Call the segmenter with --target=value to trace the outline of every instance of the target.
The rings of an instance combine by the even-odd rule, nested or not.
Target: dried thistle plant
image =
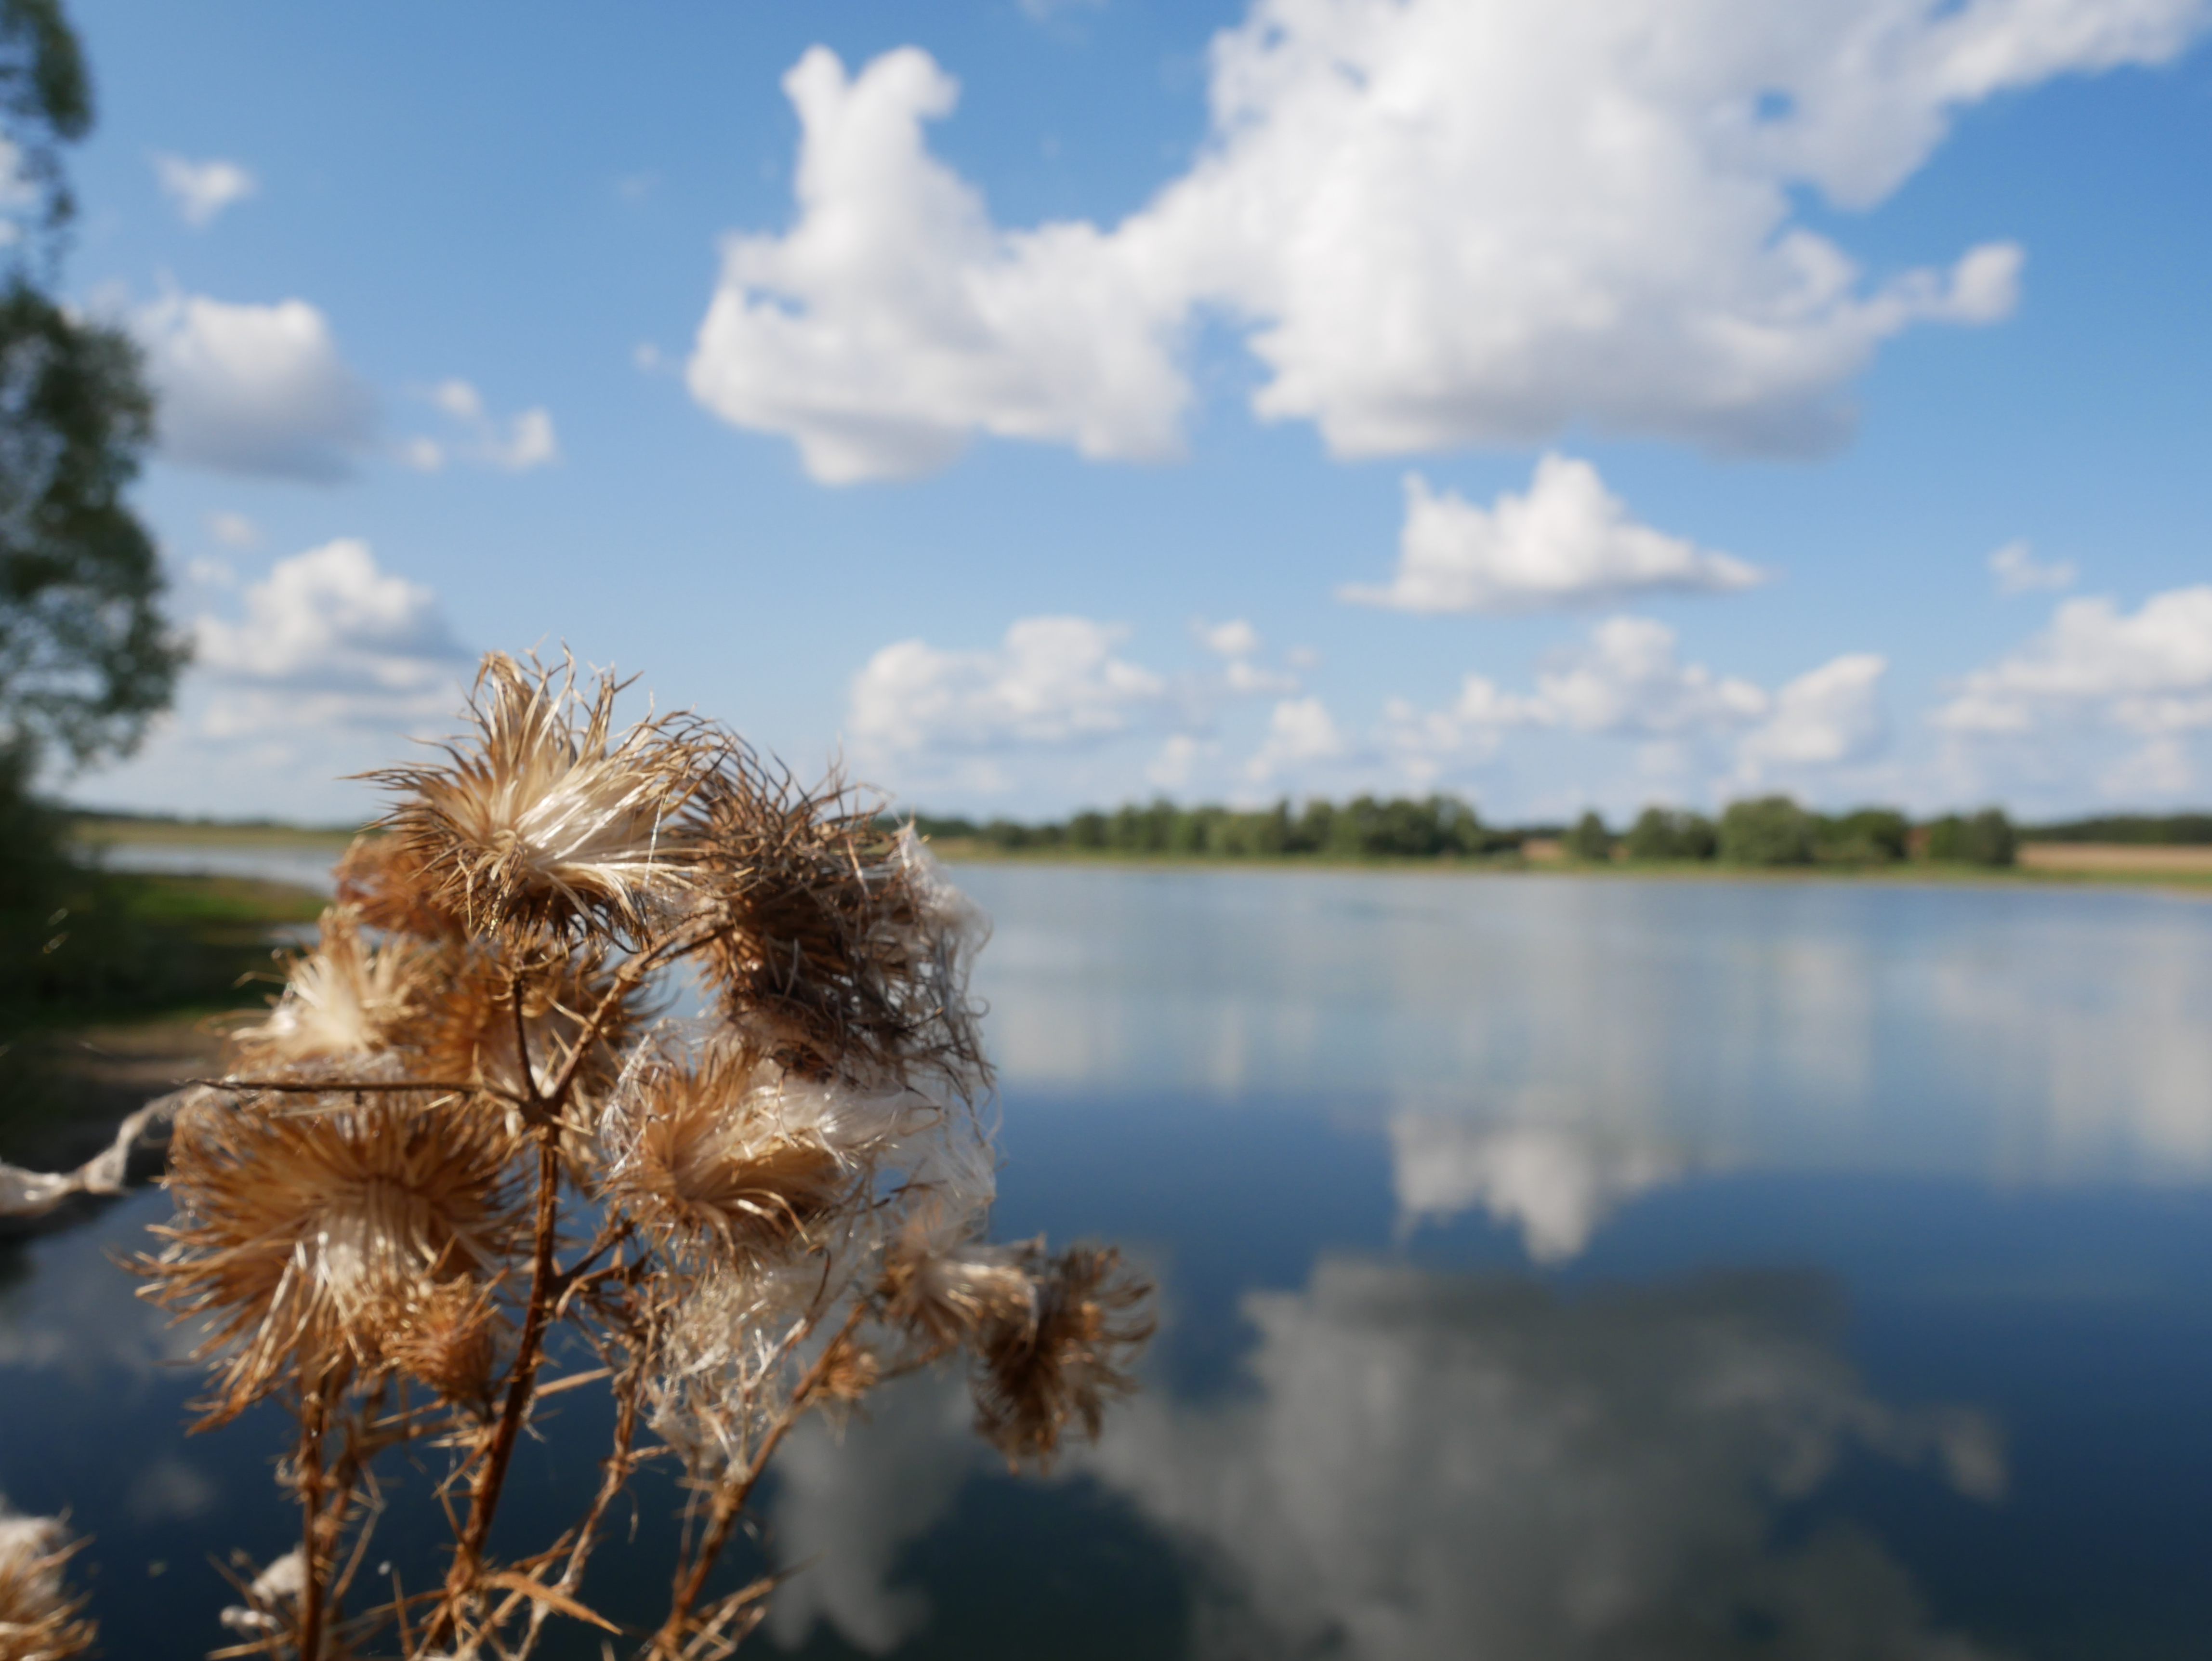
[[[993,1089],[966,977],[986,928],[917,842],[841,784],[804,791],[727,732],[684,715],[615,728],[618,682],[495,654],[484,660],[467,732],[434,764],[374,776],[396,797],[383,830],[349,849],[316,950],[295,957],[268,1017],[234,1033],[228,1070],[177,1111],[169,1183],[178,1208],[165,1250],[140,1264],[150,1297],[206,1323],[210,1425],[275,1397],[298,1426],[281,1478],[301,1508],[300,1545],[240,1587],[228,1655],[527,1657],[552,1621],[612,1627],[579,1598],[610,1506],[655,1451],[679,1463],[691,1506],[665,1617],[624,1640],[658,1661],[727,1656],[760,1621],[770,1582],[710,1597],[709,1582],[777,1448],[807,1412],[840,1415],[902,1372],[965,1356],[982,1433],[1013,1462],[1048,1463],[1067,1434],[1093,1435],[1147,1332],[1148,1288],[1109,1252],[984,1242],[997,1162],[981,1110]],[[602,1361],[616,1428],[591,1506],[523,1557],[497,1561],[489,1545],[515,1451],[552,1383],[548,1344],[563,1329]],[[352,1582],[379,1512],[379,1461],[443,1455],[453,1547],[443,1585],[352,1608]],[[657,980],[689,964],[712,992],[713,1013],[687,1023],[651,1018]]]
[[[61,1519],[15,1515],[0,1500],[0,1661],[63,1661],[90,1652],[95,1634],[91,1622],[82,1618],[83,1597],[72,1592],[65,1580],[65,1566],[85,1542],[71,1539]]]

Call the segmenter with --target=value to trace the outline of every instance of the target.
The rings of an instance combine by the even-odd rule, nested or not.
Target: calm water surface
[[[2212,1654],[2212,905],[2146,894],[2014,889],[967,867],[956,873],[997,919],[979,981],[1003,1078],[1000,1234],[1119,1239],[1159,1275],[1164,1317],[1142,1395],[1049,1481],[1009,1479],[969,1440],[957,1382],[917,1380],[837,1442],[811,1431],[787,1450],[762,1551],[805,1568],[781,1591],[767,1644],[822,1657],[1802,1658],[2174,1657]],[[149,1317],[107,1258],[167,1212],[150,1193],[71,1233],[0,1252],[0,1490],[93,1531],[109,1654],[191,1655],[219,1640],[210,1550],[282,1551],[291,1528],[267,1482],[274,1423],[185,1439],[178,1338]],[[590,1480],[599,1419],[579,1405],[532,1451],[513,1509],[543,1526]],[[645,1491],[634,1551],[610,1555],[592,1601],[630,1619],[658,1613],[672,1498]],[[410,1577],[435,1560],[397,1520],[385,1537]]]

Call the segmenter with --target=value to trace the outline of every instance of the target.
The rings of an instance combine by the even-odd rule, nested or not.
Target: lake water
[[[811,1430],[788,1447],[765,1517],[769,1556],[799,1563],[760,1645],[815,1656],[1750,1658],[2166,1658],[2212,1653],[2212,905],[2154,894],[2033,888],[963,867],[954,873],[997,920],[979,978],[1002,1080],[1005,1157],[997,1233],[1117,1239],[1159,1275],[1164,1319],[1140,1396],[1049,1480],[1009,1478],[969,1438],[957,1383],[925,1379],[891,1392],[839,1443]],[[192,1655],[220,1640],[210,1550],[282,1551],[292,1528],[268,1483],[273,1423],[185,1439],[179,1348],[106,1259],[167,1209],[148,1193],[76,1231],[0,1253],[0,1491],[89,1529],[110,1655]],[[645,1489],[635,1549],[609,1558],[593,1601],[639,1620],[660,1607],[672,1494]],[[594,1411],[578,1405],[531,1454],[516,1508],[556,1507],[590,1479]],[[395,1527],[391,1549],[427,1576],[434,1561]]]

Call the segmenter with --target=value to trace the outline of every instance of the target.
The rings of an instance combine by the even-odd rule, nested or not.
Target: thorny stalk
[[[483,1547],[498,1506],[508,1465],[530,1402],[539,1363],[553,1272],[559,1175],[557,1121],[538,1126],[538,1191],[531,1280],[523,1327],[501,1414],[481,1461],[470,1495],[467,1526],[457,1546],[447,1583],[447,1604],[434,1625],[428,1641],[436,1645],[452,1630],[455,1614],[474,1589],[482,1568]]]
[[[349,850],[317,949],[294,958],[267,1018],[234,1034],[228,1068],[177,1109],[169,1183],[179,1209],[164,1251],[141,1262],[150,1297],[207,1323],[213,1425],[294,1382],[301,1548],[246,1581],[224,1621],[263,1652],[313,1661],[394,1642],[407,1658],[530,1656],[553,1621],[620,1629],[581,1600],[609,1511],[649,1463],[672,1459],[691,1497],[665,1614],[636,1653],[666,1661],[728,1655],[759,1622],[781,1570],[710,1598],[709,1585],[776,1454],[807,1413],[842,1411],[891,1378],[957,1359],[971,1372],[980,1431],[1012,1462],[1048,1463],[1066,1433],[1092,1434],[1146,1333],[1145,1287],[1108,1251],[982,1244],[997,1164],[981,1109],[992,1093],[966,975],[984,927],[915,839],[837,782],[805,791],[725,730],[684,715],[615,727],[616,680],[494,654],[484,660],[466,732],[434,764],[375,775],[395,799],[382,830]],[[520,1444],[549,1396],[598,1384],[612,1396],[614,1433],[588,1506],[541,1548],[501,1563],[489,1546]],[[377,1462],[405,1449],[447,1449],[453,1465],[434,1490],[453,1542],[442,1583],[356,1615],[341,1612],[385,1505]],[[654,1021],[646,1004],[658,974],[682,960],[699,965],[712,1013],[690,1022]],[[555,1334],[567,1328],[603,1365],[545,1382]]]
[[[323,1494],[323,1438],[329,1407],[319,1381],[302,1376],[299,1446],[297,1450],[302,1518],[301,1548],[306,1575],[301,1600],[300,1652],[306,1661],[320,1661],[325,1592],[322,1573]]]

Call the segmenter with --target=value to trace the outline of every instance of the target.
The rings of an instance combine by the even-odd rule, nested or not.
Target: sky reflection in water
[[[998,1232],[1121,1238],[1161,1274],[1165,1319],[1145,1394],[1050,1482],[1009,1482],[969,1441],[956,1382],[921,1381],[836,1440],[812,1428],[789,1448],[769,1511],[771,1554],[813,1564],[783,1589],[769,1635],[809,1653],[1571,1658],[2121,1656],[2183,1653],[2212,1623],[2200,1566],[2212,1552],[2212,1291],[2211,907],[2151,895],[1839,885],[1662,883],[997,867],[958,873],[999,925],[978,982],[1003,1074],[1007,1158]],[[279,1531],[258,1428],[187,1444],[174,1430],[189,1381],[159,1366],[180,1348],[100,1253],[165,1208],[143,1196],[82,1231],[0,1256],[0,1488],[97,1530],[110,1634],[207,1629],[217,1591],[184,1563]]]

